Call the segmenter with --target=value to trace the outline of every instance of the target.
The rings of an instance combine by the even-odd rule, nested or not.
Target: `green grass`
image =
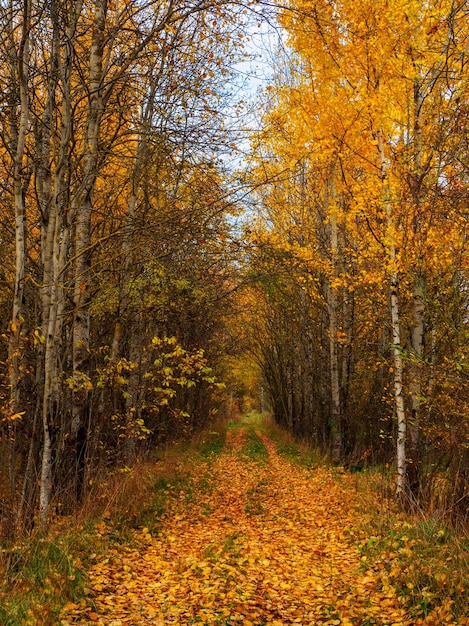
[[[253,426],[251,426],[246,428],[244,435],[244,444],[241,449],[241,454],[246,457],[251,461],[263,464],[266,462],[269,456],[267,449]]]
[[[248,414],[242,417],[242,423],[250,425],[254,427],[258,427],[263,428],[264,424],[264,415],[256,411],[252,411]]]
[[[256,414],[255,419],[260,421],[259,429],[267,435],[276,445],[276,450],[279,455],[291,462],[310,469],[326,465],[328,465],[328,461],[325,455],[321,454],[317,449],[313,448],[304,442],[295,440],[291,434],[276,424],[270,416],[266,414]]]
[[[295,443],[288,441],[278,441],[276,446],[277,450],[277,453],[285,458],[290,461],[298,463],[300,459],[300,451],[298,447]]]
[[[244,422],[240,420],[230,420],[226,422],[226,427],[228,430],[235,431],[239,430],[245,426]]]
[[[370,568],[379,573],[384,583],[389,584],[396,588],[398,594],[414,619],[424,619],[442,606],[446,606],[455,619],[460,616],[469,614],[469,555],[460,539],[449,530],[447,526],[434,519],[420,520],[410,518],[396,512],[389,511],[387,515],[369,515],[368,522],[362,525],[359,533],[361,537],[357,544],[359,550],[362,555],[362,569],[366,570]]]
[[[226,440],[226,427],[220,429],[207,432],[198,446],[198,451],[201,456],[206,459],[212,459],[220,454],[224,448]]]
[[[45,625],[59,624],[59,616],[62,605],[68,600],[78,601],[84,594],[84,579],[80,566],[80,561],[75,559],[74,555],[76,541],[80,542],[81,538],[70,534],[60,537],[31,540],[4,553],[5,564],[7,568],[6,576],[0,589],[0,623],[4,626],[23,626],[40,623]]]
[[[168,476],[148,477],[147,480],[151,483],[148,491],[149,497],[144,501],[139,503],[139,506],[135,512],[132,522],[132,527],[147,527],[150,533],[155,534],[159,532],[161,525],[161,519],[163,515],[170,507],[175,499],[183,496],[184,500],[188,502],[192,501],[194,496],[192,483],[190,474],[176,474],[173,476]],[[122,520],[124,525],[129,523],[129,519],[126,515]]]
[[[235,531],[220,541],[211,543],[204,549],[204,558],[210,559],[215,563],[219,561],[220,559],[226,562],[227,558],[236,560],[241,557],[244,547],[244,543],[242,535],[238,532]]]

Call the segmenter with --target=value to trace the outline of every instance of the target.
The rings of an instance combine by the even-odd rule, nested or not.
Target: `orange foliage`
[[[87,596],[80,602],[66,604],[62,614],[62,626],[74,624],[186,624],[195,623],[210,624],[277,625],[290,624],[315,625],[390,624],[405,626],[420,624],[467,624],[468,620],[452,621],[450,603],[437,609],[426,619],[410,618],[401,595],[380,570],[368,563],[353,543],[354,536],[359,533],[361,518],[356,512],[357,499],[353,487],[354,476],[341,474],[339,480],[328,468],[304,469],[278,456],[273,442],[264,435],[260,435],[269,455],[268,463],[260,464],[243,458],[244,430],[228,434],[228,450],[215,460],[196,463],[190,482],[173,495],[172,508],[165,514],[160,532],[156,536],[143,527],[138,532],[138,547],[118,547],[99,557],[89,571]],[[111,530],[105,520],[96,525],[96,532],[105,535]],[[198,485],[197,500],[192,498]]]

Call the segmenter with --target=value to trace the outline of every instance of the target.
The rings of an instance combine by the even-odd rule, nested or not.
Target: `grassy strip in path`
[[[287,460],[310,469],[326,465],[326,461],[316,450],[300,444],[296,444],[295,442],[286,440],[278,440],[276,448],[278,454]]]
[[[275,424],[271,417],[267,415],[262,415],[260,427],[265,434],[276,444],[276,451],[280,456],[293,463],[310,469],[323,466],[328,465],[328,459],[317,450],[306,443],[295,440],[292,435]]]
[[[246,457],[251,461],[263,464],[268,460],[269,455],[267,449],[262,440],[257,433],[254,426],[247,426],[244,433],[244,444],[241,450],[241,454]]]

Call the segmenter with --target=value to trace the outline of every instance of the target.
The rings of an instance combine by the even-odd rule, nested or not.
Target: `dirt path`
[[[224,450],[212,463],[200,462],[194,467],[193,480],[198,486],[196,497],[188,501],[189,487],[181,491],[157,536],[151,536],[145,528],[141,533],[141,547],[115,549],[89,571],[89,589],[85,606],[72,606],[63,614],[62,625],[79,624],[129,625],[206,624],[280,625],[285,624],[397,625],[414,623],[406,616],[392,587],[378,589],[373,573],[364,568],[358,552],[348,535],[353,522],[352,501],[353,493],[327,469],[308,470],[291,463],[278,455],[274,444],[264,435],[260,436],[268,452],[268,459],[262,463],[244,457],[245,427],[230,433]]]

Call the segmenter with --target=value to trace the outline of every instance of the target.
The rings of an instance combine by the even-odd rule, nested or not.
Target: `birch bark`
[[[73,336],[73,369],[75,382],[72,411],[72,439],[76,439],[81,428],[87,428],[89,388],[90,290],[91,245],[91,224],[93,195],[97,179],[100,127],[103,111],[103,62],[107,5],[106,0],[94,0],[93,5],[93,13],[92,35],[89,60],[89,78],[87,87],[89,95],[83,162],[83,171],[82,180],[72,206],[72,212],[74,219],[74,305]]]
[[[51,17],[53,25],[53,36],[51,48],[51,78],[48,95],[53,107],[56,107],[55,96],[57,84],[61,84],[62,99],[60,103],[60,141],[53,174],[53,184],[51,189],[45,189],[42,194],[44,207],[43,250],[43,285],[41,290],[42,308],[42,325],[45,343],[44,350],[44,377],[42,411],[43,445],[39,500],[41,525],[46,523],[52,488],[52,433],[64,428],[59,422],[60,418],[59,350],[64,320],[65,298],[65,275],[70,239],[70,222],[66,210],[66,203],[72,132],[71,76],[74,53],[73,43],[78,19],[81,12],[82,0],[77,0],[69,14],[69,21],[65,29],[65,44],[63,54],[60,49],[60,32],[56,1],[51,2]],[[44,153],[48,158],[48,168],[52,168],[52,157],[51,146],[44,143]]]
[[[403,366],[401,336],[401,329],[398,292],[399,288],[399,278],[398,274],[396,248],[394,232],[395,225],[393,219],[391,201],[391,192],[388,180],[388,164],[385,153],[383,133],[378,129],[377,136],[381,170],[381,177],[383,184],[384,204],[387,223],[387,232],[388,266],[390,289],[390,307],[391,319],[393,363],[395,409],[397,420],[397,440],[396,444],[397,462],[397,474],[396,497],[400,498],[408,494],[406,447],[406,439],[407,423],[403,393]]]
[[[11,89],[10,93],[9,150],[12,159],[13,179],[13,199],[15,242],[15,274],[8,346],[8,357],[10,396],[10,410],[13,415],[21,411],[20,385],[21,381],[21,346],[22,326],[24,322],[24,286],[26,269],[26,216],[24,199],[29,182],[29,178],[25,165],[26,136],[30,119],[30,111],[28,91],[29,85],[29,73],[31,2],[26,0],[22,4],[22,24],[18,43],[15,22],[15,9],[14,2],[10,0],[5,15],[8,46],[9,68]],[[13,512],[15,506],[16,474],[15,451],[16,428],[15,421],[7,422],[7,439],[10,507]],[[13,516],[10,517],[6,533],[14,533]]]
[[[330,417],[332,455],[332,462],[338,464],[342,455],[342,434],[339,368],[338,339],[338,315],[337,288],[336,281],[338,277],[338,261],[339,245],[336,209],[335,204],[337,200],[334,176],[336,167],[332,166],[330,176],[326,184],[325,197],[325,213],[329,220],[329,239],[330,259],[332,267],[331,278],[328,282],[327,289],[327,301],[329,324],[329,357],[331,393],[330,398],[331,404]]]
[[[21,326],[24,320],[22,314],[23,309],[26,251],[26,221],[24,197],[26,184],[24,166],[26,139],[30,115],[28,91],[28,76],[30,45],[30,22],[31,4],[30,0],[25,0],[23,4],[22,31],[18,49],[15,41],[14,14],[13,1],[9,3],[9,13],[8,22],[10,71],[13,97],[11,104],[10,130],[11,144],[11,153],[13,157],[13,194],[15,225],[15,279],[10,330],[9,353],[10,373],[11,407],[14,413],[20,410],[19,382],[20,378],[20,348]]]

